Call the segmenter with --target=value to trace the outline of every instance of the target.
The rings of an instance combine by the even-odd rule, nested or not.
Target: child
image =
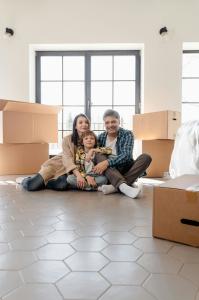
[[[93,131],[88,131],[83,133],[81,141],[82,146],[78,147],[76,152],[75,163],[77,165],[77,169],[73,170],[73,174],[67,176],[67,181],[72,188],[77,188],[87,190],[97,190],[98,186],[102,185],[107,184],[107,179],[104,175],[100,175],[93,173],[92,169],[93,169],[95,157],[95,153],[99,152],[108,155],[112,153],[112,149],[107,147],[97,148],[97,138]]]

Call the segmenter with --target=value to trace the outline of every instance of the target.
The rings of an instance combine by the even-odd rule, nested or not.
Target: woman
[[[72,132],[73,133],[63,138],[62,147],[63,151],[61,154],[54,157],[46,161],[41,167],[40,171],[34,176],[25,178],[21,183],[24,189],[31,191],[35,191],[47,188],[48,189],[61,190],[59,191],[67,190],[67,174],[72,171],[75,175],[77,167],[74,162],[75,160],[75,155],[77,147],[80,146],[80,142],[82,134],[90,129],[90,122],[86,115],[82,114],[78,114],[75,118],[73,122],[73,127]],[[77,178],[77,187],[81,188],[84,179],[79,176]]]

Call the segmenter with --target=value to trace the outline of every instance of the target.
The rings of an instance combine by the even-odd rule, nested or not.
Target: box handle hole
[[[194,226],[199,226],[199,221],[187,219],[181,219],[181,223],[184,224]]]

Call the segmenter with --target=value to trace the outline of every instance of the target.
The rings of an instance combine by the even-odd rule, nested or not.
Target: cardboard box
[[[1,145],[0,143],[0,175],[5,175],[26,174],[30,174],[37,173],[40,169],[41,165],[49,158],[49,144],[5,144]]]
[[[191,186],[196,184],[199,186],[199,175],[184,175],[174,179],[166,182],[158,187],[154,187],[153,212],[153,236],[194,246],[199,247],[199,192],[195,192],[187,191],[186,189]]]
[[[181,116],[180,112],[172,111],[159,111],[161,112],[156,112],[141,114],[137,114],[133,116],[133,132],[135,136],[136,139],[146,140],[163,139],[169,139],[174,140],[176,135],[176,133],[181,124]]]
[[[159,177],[163,177],[165,172],[169,171],[170,160],[174,145],[174,141],[172,140],[145,140],[147,141],[142,141],[142,153],[146,153],[148,154],[152,157],[152,161],[148,169],[147,170],[147,177],[157,178]]]
[[[56,143],[58,139],[58,117],[57,115],[60,109],[59,107],[55,106],[45,105],[34,103],[19,102],[17,101],[0,100],[0,143]]]

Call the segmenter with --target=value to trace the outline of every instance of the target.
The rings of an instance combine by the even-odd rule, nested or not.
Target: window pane
[[[63,129],[69,131],[67,130],[72,130],[73,121],[74,119],[77,114],[84,113],[84,106],[80,106],[82,107],[64,107],[63,112]]]
[[[133,126],[133,116],[135,113],[135,107],[133,106],[115,106],[114,109],[115,110],[119,112],[120,116],[120,121],[121,127],[125,128],[126,129],[132,130]]]
[[[182,104],[182,121],[183,123],[191,120],[199,120],[199,104]]]
[[[64,82],[63,101],[64,105],[83,105],[85,100],[85,90],[84,83],[82,82]]]
[[[60,82],[41,82],[41,102],[42,104],[55,105],[61,105],[62,103],[62,83]]]
[[[119,105],[123,104],[124,105],[131,105],[135,104],[135,82],[114,82],[114,105]]]
[[[133,56],[125,56],[121,55],[123,56],[114,56],[114,80],[135,80],[135,57]]]
[[[63,76],[64,80],[84,80],[84,73],[85,75],[84,66],[84,57],[82,56],[67,56],[63,57]]]
[[[58,56],[45,56],[41,57],[41,80],[62,80],[62,57]]]
[[[91,85],[91,101],[92,105],[111,105],[112,103],[112,82],[92,82]]]
[[[112,80],[112,56],[92,56],[91,59],[91,80]]]
[[[103,117],[103,113],[104,115],[105,110],[113,108],[110,106],[106,106],[108,107],[92,107],[91,110],[91,129],[94,130],[98,131],[99,130],[104,130]]]
[[[199,79],[183,79],[182,82],[182,101],[187,102],[199,102]]]
[[[184,52],[183,57],[183,77],[199,77],[199,53],[185,54]]]

